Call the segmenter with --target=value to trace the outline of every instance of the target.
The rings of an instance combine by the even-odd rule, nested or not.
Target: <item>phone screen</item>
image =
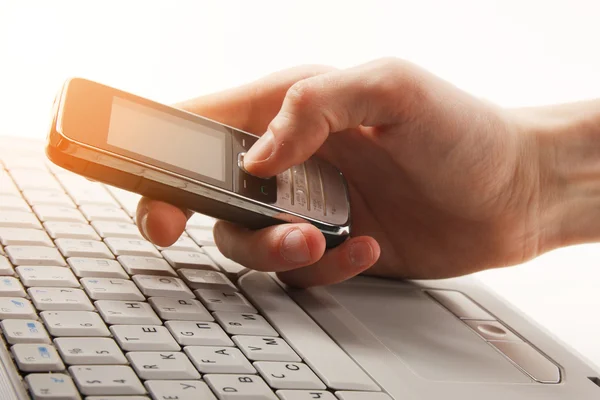
[[[112,102],[107,139],[107,144],[193,173],[202,175],[222,182],[226,182],[226,132],[193,122],[125,99],[114,95]]]

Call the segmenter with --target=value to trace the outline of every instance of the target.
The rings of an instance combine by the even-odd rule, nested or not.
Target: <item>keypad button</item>
[[[59,337],[63,336],[76,337],[90,337],[94,336],[101,337],[109,336],[109,332],[105,324],[97,313],[86,311],[42,311],[40,315],[51,335]]]
[[[113,325],[110,329],[122,349],[126,351],[179,351],[180,347],[169,332],[164,326],[152,325]]]
[[[65,363],[72,365],[118,365],[127,364],[127,359],[116,343],[112,338],[88,337],[62,337],[54,339],[54,343],[63,359]]]
[[[50,343],[50,338],[45,328],[39,321],[22,319],[5,319],[0,324],[5,337],[9,344],[26,343]]]
[[[239,335],[232,338],[235,343],[242,351],[247,358],[254,361],[284,361],[299,362],[302,360],[294,351],[283,339],[275,337],[247,336]]]
[[[269,336],[278,336],[277,332],[273,329],[263,317],[257,314],[249,313],[228,312],[224,312],[215,312],[214,315],[216,319],[227,332],[231,335],[246,335]]]
[[[165,325],[175,338],[180,345],[185,346],[195,345],[218,346],[233,346],[233,342],[231,340],[220,326],[213,322],[179,321],[166,321]]]
[[[175,320],[198,321],[203,321],[210,322],[214,320],[213,316],[208,311],[200,302],[194,299],[189,299],[170,297],[152,297],[147,299],[154,309],[163,320]]]
[[[129,366],[118,366],[73,366],[68,369],[73,377],[80,391],[85,395],[137,395],[146,393],[144,387],[135,373]]]
[[[19,370],[27,372],[40,372],[59,371],[64,370],[65,367],[55,348],[51,345],[47,344],[42,344],[22,343],[20,344],[15,344],[11,349],[13,356],[17,363]]]
[[[216,373],[237,374],[253,374],[257,372],[252,365],[239,349],[232,347],[202,346],[186,346],[184,350],[199,371],[204,374]]]
[[[254,365],[268,385],[275,389],[327,389],[323,383],[306,364],[287,362],[256,362]]]
[[[105,322],[109,324],[124,324],[147,325],[157,325],[162,323],[152,308],[148,303],[141,302],[127,301],[99,300],[94,303]]]
[[[194,380],[180,381],[178,380],[149,380],[145,382],[145,384],[148,390],[152,395],[154,399],[163,399],[192,400],[216,400],[216,398],[205,382]]]
[[[50,374],[36,373],[26,375],[25,379],[32,394],[34,400],[54,400],[58,399],[65,400],[80,400],[81,398],[72,380],[68,375],[57,373]]]
[[[238,292],[230,290],[223,291],[206,289],[199,289],[194,291],[197,296],[210,311],[225,311],[242,312],[257,313],[256,309],[252,306],[244,296]]]
[[[67,259],[68,264],[76,276],[80,278],[84,278],[88,277],[95,278],[116,278],[125,279],[129,278],[117,260],[94,258],[80,257],[72,257]]]
[[[113,278],[82,278],[80,281],[88,295],[91,299],[98,300],[126,300],[141,301],[145,299],[145,298],[134,283],[130,280]]]
[[[209,374],[204,376],[204,379],[220,399],[233,400],[242,399],[265,400],[278,400],[276,396],[260,376],[252,375],[229,375]]]
[[[81,289],[61,287],[54,288],[50,287],[33,287],[28,289],[28,293],[37,309],[43,311],[47,310],[52,311],[93,311],[94,308],[89,299]]]
[[[143,379],[175,379],[188,380],[200,379],[200,375],[188,358],[183,352],[128,352],[127,357],[139,377]]]

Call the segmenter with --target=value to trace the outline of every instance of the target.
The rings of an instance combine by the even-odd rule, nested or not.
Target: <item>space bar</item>
[[[257,272],[249,272],[240,278],[238,283],[243,292],[254,304],[287,342],[304,360],[323,381],[329,388],[337,390],[348,390],[381,391],[379,387],[288,295],[268,274]]]

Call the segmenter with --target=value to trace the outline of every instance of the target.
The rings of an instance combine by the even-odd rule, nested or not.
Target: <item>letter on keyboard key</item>
[[[77,257],[72,257],[67,259],[68,263],[75,275],[81,278],[87,277],[102,278],[113,278],[128,279],[128,276],[117,260],[93,258]]]
[[[202,346],[186,346],[184,350],[199,371],[204,374],[253,374],[257,372],[252,365],[239,349],[232,347]]]
[[[193,365],[184,353],[180,352],[128,352],[127,357],[140,378],[147,380],[150,379],[178,379],[187,380],[200,379],[200,375]]]
[[[44,311],[39,313],[51,335],[59,337],[64,336],[76,337],[103,336],[109,336],[110,334],[106,326],[98,314],[87,311]]]
[[[39,321],[31,320],[5,319],[0,324],[5,337],[9,344],[26,343],[43,343],[50,344],[50,339],[44,327]]]
[[[193,299],[195,296],[181,279],[173,277],[169,277],[146,275],[135,275],[132,279],[138,286],[144,295],[151,296],[172,297]]]
[[[65,362],[71,365],[116,365],[127,364],[127,360],[125,356],[114,340],[110,338],[100,338],[96,337],[82,338],[71,338],[64,337],[54,339],[54,343]]]
[[[64,370],[65,367],[56,350],[52,345],[44,344],[27,344],[23,343],[12,346],[11,350],[14,357],[20,370],[27,372],[40,372],[59,371]]]
[[[247,336],[237,335],[232,338],[236,345],[240,348],[247,358],[254,361],[282,361],[301,362],[300,358],[293,350],[283,339],[275,337]]]
[[[316,399],[325,400],[338,400],[334,395],[329,392],[325,391],[313,390],[278,390],[277,393],[278,397],[282,400],[312,400]]]
[[[68,375],[55,373],[51,374],[34,373],[26,376],[25,379],[33,395],[33,400],[54,400],[58,399],[63,400],[80,400],[81,398],[72,380]]]
[[[183,346],[194,345],[233,346],[233,343],[223,330],[218,324],[211,322],[181,321],[167,321],[165,325],[173,335],[179,344]]]
[[[26,265],[30,266],[37,265],[66,266],[66,262],[56,248],[40,246],[7,246],[5,249],[8,256],[13,265]]]
[[[254,375],[227,375],[209,374],[204,376],[204,379],[221,400],[234,400],[238,399],[251,400],[279,400],[261,377]]]
[[[15,228],[41,229],[41,224],[33,213],[21,211],[14,211],[0,211],[0,227]]]
[[[36,319],[36,314],[35,310],[31,304],[27,299],[11,297],[0,297],[0,320],[9,319]]]
[[[126,351],[179,351],[180,347],[169,332],[164,326],[150,325],[113,325],[110,329],[122,349]]]
[[[148,390],[152,395],[154,399],[161,400],[175,399],[180,400],[216,400],[216,398],[209,388],[204,382],[196,380],[183,381],[171,380],[149,380],[145,382],[145,384]]]
[[[263,317],[257,314],[249,313],[225,312],[215,312],[214,315],[216,319],[227,332],[232,335],[246,335],[269,336],[278,336],[277,332],[270,326]]]
[[[229,290],[225,291],[203,289],[199,289],[194,291],[197,296],[210,311],[228,311],[250,313],[257,313],[256,309],[251,305],[243,295],[237,292]]]
[[[173,298],[163,297],[152,297],[148,299],[148,301],[163,320],[205,321],[208,322],[215,321],[213,317],[199,301],[192,299]]]
[[[100,300],[95,302],[97,308],[105,322],[109,324],[156,325],[161,324],[160,320],[149,304],[144,302]]]
[[[25,286],[56,287],[74,288],[79,287],[79,283],[70,269],[62,267],[50,266],[18,266],[16,271],[22,282]]]
[[[262,314],[280,334],[296,351],[329,388],[344,390],[380,391],[379,387],[375,383],[287,294],[268,274],[251,272],[241,277],[238,283],[243,291],[260,309]]]
[[[33,287],[28,289],[28,292],[36,308],[41,311],[49,310],[50,311],[93,311],[94,308],[89,299],[81,289],[65,288],[55,288]]]
[[[137,376],[131,368],[127,366],[71,366],[69,370],[82,394],[87,395],[138,395],[146,393],[144,387]]]
[[[338,391],[334,394],[341,400],[393,400],[390,396],[384,393],[363,392],[343,391]]]
[[[326,389],[326,387],[312,371],[304,364],[300,363],[278,362],[256,362],[255,366],[265,380],[272,388],[279,389]]]
[[[126,300],[141,301],[146,300],[137,287],[132,281],[124,279],[108,278],[82,278],[80,281],[87,293],[89,297],[95,300]]]

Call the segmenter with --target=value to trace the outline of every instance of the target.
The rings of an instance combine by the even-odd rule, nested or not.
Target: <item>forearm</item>
[[[525,110],[520,110],[527,124],[531,128],[530,132],[534,135],[538,150],[537,154],[540,164],[540,196],[545,205],[545,211],[548,223],[546,250],[576,244],[600,241],[600,100],[589,101]]]

